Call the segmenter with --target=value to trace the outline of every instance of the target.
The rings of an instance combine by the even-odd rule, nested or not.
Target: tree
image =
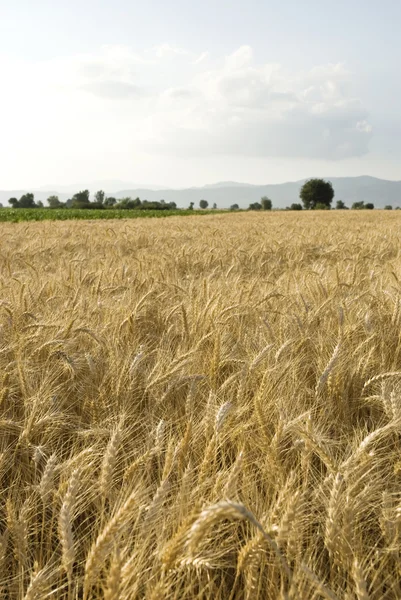
[[[234,211],[235,210],[239,210],[239,206],[238,204],[234,204],[230,206],[230,210]]]
[[[100,190],[96,192],[94,196],[95,200],[95,202],[99,204],[103,204],[105,200],[105,192],[102,190]]]
[[[116,198],[112,197],[107,197],[104,201],[104,206],[111,207],[115,205],[117,201]]]
[[[40,208],[44,208],[44,205],[42,201],[40,199],[37,203],[37,207]]]
[[[48,203],[50,208],[58,208],[62,206],[62,204],[59,199],[57,195],[51,195],[47,200]]]
[[[326,204],[320,202],[316,204],[314,208],[316,210],[330,210],[330,206]]]
[[[202,199],[201,201],[200,199],[199,205],[201,209],[206,209],[208,206],[208,202],[206,200]]]
[[[384,210],[391,210],[393,209],[392,205],[385,205]]]
[[[263,196],[261,199],[260,203],[262,207],[263,210],[271,210],[272,208],[272,202],[267,196]]]
[[[289,209],[290,210],[294,210],[298,211],[302,210],[302,205],[299,203],[292,203]]]
[[[217,209],[217,205],[215,202],[212,207],[214,210]]]
[[[72,200],[72,207],[75,208],[87,208],[90,203],[90,198],[89,200],[90,195],[89,190],[83,190],[73,195]]]
[[[19,201],[18,202],[18,208],[36,208],[37,206],[35,203],[34,198],[34,194],[32,193],[27,193],[23,195],[22,195]]]
[[[359,210],[364,209],[373,210],[374,208],[374,204],[372,203],[366,203],[365,205],[364,201],[357,201],[352,204],[352,209],[355,210]]]
[[[194,202],[190,202],[190,206],[189,204],[188,210],[193,210],[194,206]]]
[[[305,182],[300,191],[300,197],[303,203],[305,209],[315,209],[318,204],[325,205],[329,208],[334,197],[334,190],[331,182],[315,178]]]
[[[262,205],[260,203],[256,202],[255,203],[251,203],[248,210],[260,210],[262,209]]]
[[[17,198],[13,197],[8,200],[9,204],[14,208],[36,208],[39,206],[35,203],[34,198],[34,194],[32,193],[29,193],[22,195],[20,199],[18,201]]]
[[[116,208],[121,209],[131,209],[135,208],[134,204],[134,200],[130,197],[124,197],[119,200],[116,206]]]
[[[346,205],[345,204],[342,200],[337,200],[336,205],[336,209],[339,210],[343,209],[347,209]]]

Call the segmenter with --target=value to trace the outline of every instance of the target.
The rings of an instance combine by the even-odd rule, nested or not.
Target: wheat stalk
[[[121,507],[117,511],[99,534],[92,546],[87,557],[85,565],[84,592],[84,598],[88,598],[89,589],[91,584],[102,568],[105,559],[111,547],[116,540],[120,529],[125,520],[129,515],[137,503],[136,493],[132,492]]]
[[[59,532],[59,537],[62,549],[62,554],[61,565],[67,576],[68,580],[69,588],[71,588],[73,577],[73,568],[75,557],[74,537],[72,527],[74,512],[74,507],[79,484],[80,473],[80,469],[75,469],[72,474],[68,484],[67,492],[64,498],[60,511],[58,524]]]

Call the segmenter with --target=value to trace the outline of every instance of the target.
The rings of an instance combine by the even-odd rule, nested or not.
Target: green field
[[[61,209],[39,208],[28,209],[18,208],[16,209],[4,208],[0,210],[0,222],[13,222],[32,221],[55,220],[79,220],[116,219],[146,218],[159,217],[199,215],[214,214],[226,211],[212,210],[190,210],[186,209],[168,210],[129,210],[107,209]]]

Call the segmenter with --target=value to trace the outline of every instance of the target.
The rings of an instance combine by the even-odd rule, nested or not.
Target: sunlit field
[[[401,215],[384,211],[225,214],[199,217],[105,221],[6,223],[0,224],[0,365],[1,369],[0,466],[0,597],[6,600],[22,599],[277,600],[395,600],[401,598],[401,260]]]

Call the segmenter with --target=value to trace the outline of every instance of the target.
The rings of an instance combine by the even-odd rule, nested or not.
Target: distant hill
[[[242,208],[247,208],[250,203],[259,201],[262,196],[267,196],[272,200],[274,208],[284,208],[294,202],[299,202],[299,192],[306,179],[298,181],[279,184],[255,185],[237,183],[231,182],[195,188],[176,190],[162,190],[154,191],[147,189],[126,189],[115,194],[117,198],[129,196],[150,200],[158,200],[163,199],[167,202],[175,201],[179,207],[187,207],[191,201],[198,207],[199,200],[206,199],[211,207],[215,202],[219,208],[227,208],[236,203]],[[356,201],[373,202],[376,208],[383,208],[386,204],[401,205],[401,181],[392,181],[379,179],[367,176],[362,177],[328,178],[333,184],[335,192],[334,206],[336,200],[343,200],[349,208]]]
[[[73,194],[78,191],[88,189],[93,193],[98,190],[102,189],[111,193],[122,189],[133,188],[144,188],[154,190],[166,189],[165,186],[157,186],[149,184],[128,183],[120,180],[96,180],[98,181],[82,182],[66,185],[57,185],[53,184],[44,186],[38,188],[38,192],[44,192],[48,193],[56,189],[61,193],[69,194]]]
[[[111,184],[102,186],[97,181],[95,186],[51,186],[37,190],[18,190],[0,191],[0,201],[4,206],[8,206],[8,199],[13,196],[18,198],[24,193],[31,191],[35,193],[35,199],[45,201],[50,194],[58,194],[61,200],[65,200],[71,197],[72,193],[86,187],[90,190],[93,198],[94,192],[102,187],[110,195],[120,198],[129,196],[153,201],[163,199],[167,202],[176,202],[177,206],[185,208],[193,201],[197,207],[201,199],[207,200],[210,207],[216,202],[218,208],[228,208],[233,204],[237,204],[242,208],[247,208],[250,203],[259,201],[262,196],[266,195],[272,200],[274,208],[284,208],[294,202],[299,202],[299,191],[306,179],[300,181],[278,184],[256,185],[233,182],[223,182],[205,186],[185,189],[154,189],[158,186],[140,186],[121,188],[115,186],[122,182],[102,182]],[[394,207],[401,206],[401,181],[393,181],[380,179],[368,176],[361,177],[327,178],[332,182],[335,192],[334,206],[336,200],[343,200],[349,208],[355,201],[372,202],[376,208],[383,208],[386,204],[390,204]]]

